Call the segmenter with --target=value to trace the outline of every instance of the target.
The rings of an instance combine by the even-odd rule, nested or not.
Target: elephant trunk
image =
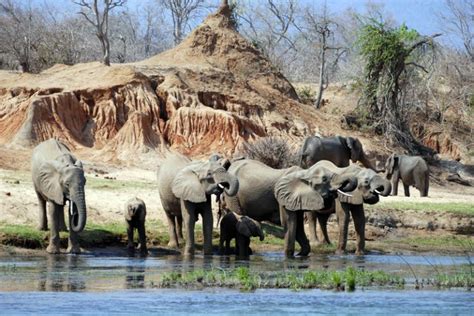
[[[390,194],[391,190],[391,182],[381,177],[376,177],[378,178],[372,180],[370,185],[371,191],[383,196],[387,196]]]
[[[72,195],[70,201],[70,205],[69,209],[70,215],[70,229],[75,232],[78,233],[82,232],[85,228],[87,216],[86,208],[85,197],[84,191],[81,190]]]
[[[376,169],[376,168],[372,162],[369,159],[364,152],[362,152],[361,159],[359,161],[367,168],[374,170],[376,172],[382,172],[385,170],[383,169]]]
[[[350,192],[356,189],[358,184],[357,179],[356,177],[347,175],[338,175],[336,174],[331,181],[331,190],[334,191],[339,190],[345,192]]]
[[[239,187],[239,182],[236,176],[230,174],[226,174],[226,175],[223,180],[224,181],[219,181],[227,184],[224,186],[224,190],[227,195],[230,196],[234,196],[237,194]]]

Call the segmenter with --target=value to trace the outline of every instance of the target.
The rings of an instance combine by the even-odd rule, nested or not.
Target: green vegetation
[[[239,267],[229,271],[220,269],[204,270],[196,270],[188,272],[172,272],[164,274],[161,278],[161,283],[157,286],[166,288],[171,287],[221,287],[238,288],[244,291],[248,291],[260,288],[286,288],[294,290],[317,288],[343,290],[347,287],[348,290],[353,291],[356,286],[403,286],[405,282],[402,278],[390,275],[382,271],[367,271],[355,269],[350,267],[343,271],[330,271],[326,270],[318,271],[309,271],[291,270],[283,272],[253,272],[245,267]]]
[[[10,245],[27,248],[42,248],[46,247],[47,232],[38,231],[38,230],[32,227],[24,225],[12,225],[8,224],[0,223],[0,240],[1,244]]]
[[[365,207],[368,209],[385,209],[404,210],[427,211],[440,211],[463,214],[470,215],[474,215],[474,207],[472,203],[457,202],[441,203],[426,202],[406,201],[382,201],[377,204],[373,205],[366,205]]]

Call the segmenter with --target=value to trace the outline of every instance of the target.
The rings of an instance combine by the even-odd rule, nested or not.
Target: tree
[[[185,33],[185,29],[189,26],[189,22],[194,18],[194,14],[198,12],[203,6],[204,0],[159,0],[164,7],[170,12],[173,24],[173,32],[174,42],[176,46],[181,42],[183,38]]]
[[[82,0],[78,1],[72,1],[81,7],[81,11],[79,13],[90,23],[94,26],[96,31],[96,35],[100,42],[102,48],[103,58],[103,63],[108,66],[110,66],[110,43],[108,35],[109,27],[109,15],[110,11],[117,7],[121,7],[125,4],[126,0],[102,0],[102,7],[100,9],[99,0]]]
[[[459,38],[461,40],[465,50],[471,61],[474,62],[474,2],[467,0],[445,0],[447,10],[439,13],[439,16],[443,26],[443,29],[452,36]]]
[[[437,34],[430,36],[421,36],[418,32],[403,25],[399,27],[387,27],[385,23],[370,18],[362,28],[358,39],[361,53],[365,61],[365,70],[363,90],[363,94],[359,104],[361,112],[369,124],[379,133],[384,133],[391,142],[397,143],[413,154],[433,154],[430,150],[417,142],[409,130],[410,123],[408,103],[404,103],[404,94],[407,83],[418,75],[419,71],[428,72],[425,67],[417,62],[428,52],[433,49],[433,38],[442,34]]]
[[[304,27],[297,27],[311,46],[311,48],[317,51],[319,65],[318,86],[317,96],[314,104],[316,108],[320,108],[324,90],[328,87],[329,81],[329,75],[328,54],[332,54],[332,68],[335,68],[341,56],[345,53],[346,49],[344,47],[336,45],[334,36],[337,28],[339,27],[335,20],[330,17],[326,3],[324,3],[320,15],[313,10],[307,7],[304,12]]]

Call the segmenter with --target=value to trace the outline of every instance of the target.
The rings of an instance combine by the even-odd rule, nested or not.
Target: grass
[[[330,271],[326,270],[316,271],[308,271],[292,270],[281,272],[254,272],[245,267],[240,267],[226,271],[222,269],[200,270],[196,270],[182,273],[176,272],[164,273],[158,286],[163,288],[178,287],[192,288],[201,287],[220,287],[237,288],[244,291],[250,291],[259,288],[285,288],[295,290],[319,288],[326,289],[347,290],[351,291],[355,290],[356,286],[393,286],[402,287],[405,282],[401,277],[390,275],[382,271],[370,271],[360,270],[349,267],[345,270],[341,271]]]
[[[364,205],[369,209],[386,209],[403,210],[426,211],[441,211],[461,214],[474,216],[474,206],[472,203],[456,202],[444,203],[424,202],[402,201],[382,201],[377,204],[373,205]]]

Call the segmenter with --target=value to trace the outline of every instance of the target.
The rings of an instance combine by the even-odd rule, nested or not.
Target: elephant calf
[[[138,230],[139,240],[139,247],[141,255],[147,255],[146,236],[145,229],[146,207],[144,201],[136,197],[131,199],[126,203],[124,215],[126,223],[128,239],[128,243],[127,248],[130,253],[134,253],[135,249],[134,244],[134,229]]]
[[[405,196],[410,196],[409,190],[409,186],[413,186],[419,190],[421,198],[428,196],[429,184],[429,169],[427,164],[423,158],[418,156],[410,156],[393,154],[386,160],[386,175],[388,180],[392,179],[392,195],[396,196],[398,192],[398,182],[401,178],[404,188]]]
[[[264,235],[259,223],[247,216],[241,216],[229,211],[222,219],[220,226],[220,241],[219,250],[220,254],[224,254],[228,255],[231,253],[230,248],[230,243],[232,239],[236,238],[236,255],[240,258],[248,258],[252,253],[250,246],[250,237],[255,237],[259,236],[261,241],[264,240]],[[225,243],[225,251],[224,248],[224,241]]]

